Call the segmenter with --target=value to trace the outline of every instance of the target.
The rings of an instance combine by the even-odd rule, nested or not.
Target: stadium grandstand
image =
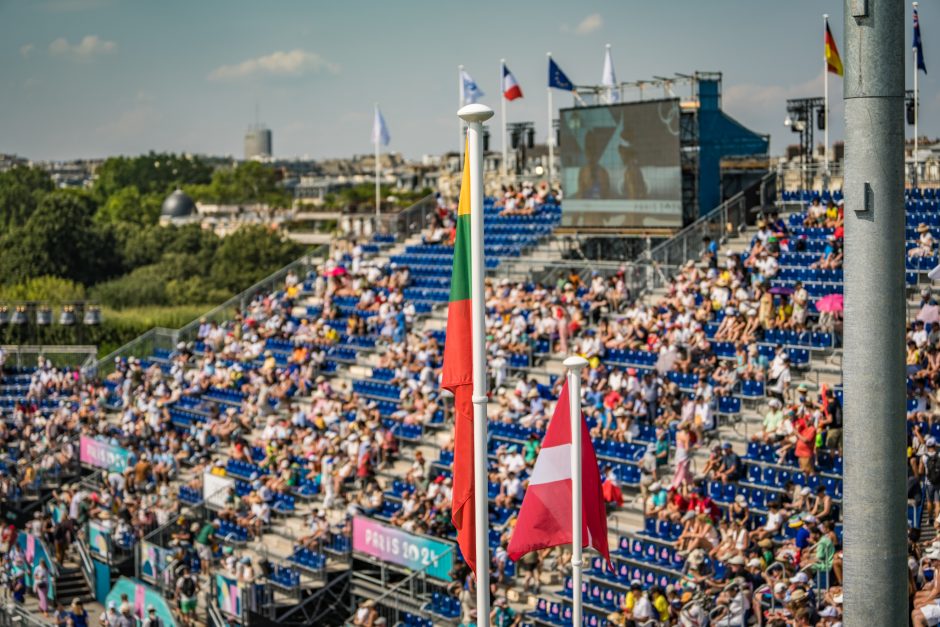
[[[475,625],[473,580],[457,548],[450,518],[453,448],[452,399],[439,388],[454,235],[454,207],[440,203],[432,227],[405,237],[383,236],[313,252],[182,330],[155,330],[99,362],[96,369],[61,368],[42,358],[34,365],[4,365],[0,389],[2,456],[3,572],[12,601],[2,615],[33,624],[127,624],[157,616],[163,624]],[[583,405],[604,482],[613,570],[593,553],[583,583],[585,625],[835,624],[841,615],[842,412],[841,407],[842,201],[840,192],[784,191],[754,219],[741,193],[634,263],[552,261],[551,236],[561,217],[561,195],[540,182],[485,201],[486,302],[491,398],[488,447],[493,614],[495,625],[569,625],[571,608],[570,550],[550,549],[511,562],[506,550],[527,480],[562,383],[562,359],[570,353],[586,356]],[[927,499],[940,430],[931,413],[938,364],[934,338],[940,314],[925,275],[936,266],[940,200],[932,189],[907,193],[908,284],[912,293],[908,341],[910,472],[909,525],[931,540],[936,504]]]

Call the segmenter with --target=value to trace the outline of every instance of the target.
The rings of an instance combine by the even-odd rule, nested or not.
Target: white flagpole
[[[613,104],[613,86],[611,83],[607,90],[607,104]],[[606,69],[606,64],[610,58],[610,54],[611,44],[607,43],[605,50],[605,67]]]
[[[487,444],[487,389],[485,343],[484,279],[485,275],[483,201],[483,166],[482,143],[483,122],[493,117],[493,110],[483,104],[472,104],[461,108],[457,114],[467,125],[469,169],[471,228],[471,315],[473,389],[472,393],[474,430],[474,491],[475,513],[477,622],[482,625],[489,625],[489,593],[488,504]]]
[[[916,46],[912,48],[913,56],[913,89],[914,127],[913,158],[913,170],[912,181],[914,186],[919,185],[918,168],[918,147],[919,143],[918,134],[919,113],[918,102],[918,59]],[[913,2],[912,5],[915,11],[918,6],[918,2]]]
[[[824,22],[824,162],[823,183],[824,189],[828,189],[829,171],[829,91],[828,87],[829,81],[828,61],[825,52],[826,42],[828,31],[828,14],[823,14]]]
[[[374,141],[375,161],[375,213],[376,221],[373,233],[379,233],[380,207],[380,146],[381,136],[372,137]],[[378,104],[375,102],[375,108],[374,119],[378,119]]]
[[[506,102],[503,92],[503,77],[505,65],[505,59],[500,59],[500,76],[498,90],[501,106],[501,131],[502,153],[502,161],[501,174],[504,180],[508,175],[508,156],[507,135]]]
[[[548,138],[547,142],[548,148],[548,176],[549,190],[551,189],[554,173],[554,153],[555,135],[553,127],[553,100],[552,87],[549,85],[547,89],[548,115]],[[550,65],[551,61],[551,54],[550,51],[547,55]]]
[[[457,175],[459,178],[463,165],[463,161],[465,141],[464,125],[462,120],[458,116],[458,134],[459,138],[458,147],[458,154]],[[464,91],[463,74],[464,66],[459,64],[458,69],[458,110],[465,105]]]
[[[570,457],[571,467],[572,495],[572,598],[573,604],[572,625],[582,625],[582,599],[583,547],[582,530],[583,518],[582,495],[582,451],[581,428],[581,370],[589,364],[585,358],[573,356],[564,360],[563,365],[568,369],[567,377],[571,426],[571,453]]]

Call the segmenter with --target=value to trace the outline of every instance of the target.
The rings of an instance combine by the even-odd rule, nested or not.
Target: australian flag
[[[927,74],[922,45],[919,23],[918,12],[915,7],[913,10],[913,47],[916,52],[917,69]]]
[[[575,87],[573,83],[551,57],[549,57],[548,76],[548,83],[549,87],[567,91],[574,91]]]

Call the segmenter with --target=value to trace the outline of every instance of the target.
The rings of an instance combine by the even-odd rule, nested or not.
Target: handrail
[[[777,177],[777,172],[768,172],[765,176],[747,188],[730,197],[711,211],[685,227],[673,236],[653,247],[648,253],[648,258],[655,262],[666,263],[670,261],[668,253],[675,248],[677,244],[682,244],[685,258],[689,258],[689,249],[696,247],[688,245],[693,236],[704,233],[711,233],[720,236],[724,233],[724,228],[731,217],[732,210],[738,209],[733,226],[737,228],[745,221],[747,208],[740,206],[747,200],[747,196],[758,190],[762,197],[761,201],[766,201],[765,188],[772,182],[776,183]]]
[[[434,564],[430,564],[418,570],[413,572],[380,595],[373,600],[377,606],[384,600],[393,594],[398,592],[405,584],[409,584],[419,576],[426,576],[428,569]],[[456,550],[456,545],[452,545],[445,551],[438,557],[444,557]],[[352,621],[355,616],[355,611],[347,620],[347,622]]]
[[[436,195],[432,193],[427,195],[401,211],[384,213],[374,218],[373,232],[383,232],[395,235],[399,240],[403,241],[415,233],[425,229],[429,223],[429,217],[435,212],[437,205]]]
[[[79,536],[76,541],[79,557],[80,569],[88,585],[90,590],[95,591],[95,570],[89,550],[83,538]]]
[[[256,294],[281,280],[292,270],[314,264],[319,257],[329,256],[329,245],[320,245],[289,264],[279,269],[241,292],[177,329],[169,329],[161,327],[154,327],[97,361],[95,368],[98,375],[112,371],[114,359],[132,354],[135,349],[155,340],[162,340],[166,348],[172,349],[180,339],[188,338],[199,327],[201,319],[214,319],[236,306],[241,307]]]

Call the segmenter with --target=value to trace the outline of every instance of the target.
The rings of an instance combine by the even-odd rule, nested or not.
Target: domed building
[[[176,189],[163,201],[160,219],[161,223],[166,222],[171,222],[176,223],[189,221],[196,216],[196,204],[191,197],[180,189]]]

